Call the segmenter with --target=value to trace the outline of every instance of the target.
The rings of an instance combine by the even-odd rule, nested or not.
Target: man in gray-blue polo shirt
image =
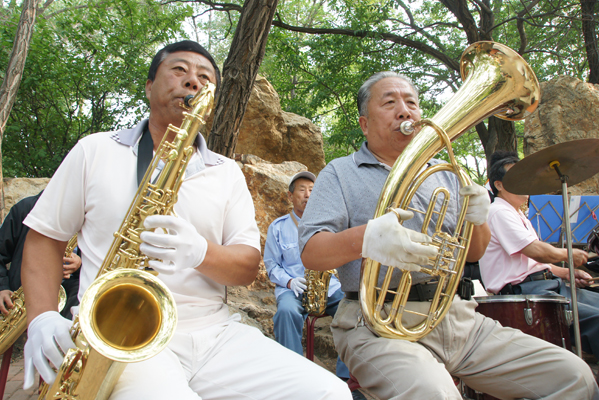
[[[387,265],[399,266],[404,269],[415,270],[431,256],[431,246],[422,245],[431,240],[429,236],[420,233],[423,217],[400,209],[372,220],[382,187],[393,164],[417,132],[406,137],[398,128],[403,121],[418,121],[421,115],[417,90],[407,77],[389,72],[374,74],[363,84],[358,93],[359,122],[366,139],[358,152],[333,161],[320,172],[299,227],[299,245],[305,267],[317,270],[338,268],[339,278],[346,296],[340,305],[331,326],[338,353],[362,386],[382,399],[463,399],[451,376],[459,377],[471,388],[500,398],[599,399],[599,391],[589,367],[572,353],[514,329],[501,327],[498,323],[475,312],[476,302],[456,296],[444,319],[432,332],[416,342],[379,337],[370,331],[363,321],[357,293],[359,289],[361,257],[368,257]],[[439,172],[428,178],[413,198],[411,207],[426,210],[433,190],[441,186],[448,188],[451,198],[442,230],[452,232],[455,227],[458,209],[458,194],[471,196],[466,218],[475,225],[467,260],[476,261],[482,256],[489,241],[490,232],[486,222],[490,202],[486,191],[477,185],[461,188],[454,174]],[[412,271],[413,284],[407,308],[425,312],[429,306],[426,282],[431,276]],[[404,315],[404,324],[412,326],[416,316]],[[399,281],[399,276],[394,276],[391,287]],[[398,224],[398,218],[404,220],[403,225]],[[427,165],[439,162],[433,159]]]

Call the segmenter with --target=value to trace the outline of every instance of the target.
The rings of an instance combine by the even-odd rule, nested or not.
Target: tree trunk
[[[2,165],[2,155],[1,146],[4,134],[4,130],[10,113],[15,100],[17,91],[20,84],[32,34],[36,16],[37,8],[37,0],[24,0],[21,15],[10,56],[4,80],[0,89],[0,219],[4,220],[4,195]]]
[[[595,15],[595,6],[597,2],[596,0],[580,0],[582,15],[582,27],[589,68],[589,73],[588,82],[595,84],[599,84],[599,52],[598,48]]]
[[[208,139],[208,147],[212,150],[228,157],[233,157],[241,124],[257,73],[264,56],[266,43],[278,0],[245,0],[228,57],[223,66],[223,77],[217,98],[212,129]]]
[[[487,172],[489,169],[489,164],[491,156],[496,150],[517,151],[517,138],[515,132],[515,124],[511,121],[504,120],[494,117],[489,117],[487,126],[483,123],[477,124],[476,129],[484,149],[487,162]]]

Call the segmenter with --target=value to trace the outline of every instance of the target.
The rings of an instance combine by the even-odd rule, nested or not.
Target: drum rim
[[[543,302],[564,303],[566,304],[570,302],[566,297],[559,295],[493,295],[489,296],[474,296],[473,299],[478,303],[511,303],[524,302],[527,300],[533,302]]]

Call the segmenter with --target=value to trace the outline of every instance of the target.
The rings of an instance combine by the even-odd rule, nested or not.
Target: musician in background
[[[139,399],[150,400],[183,399],[350,399],[351,395],[346,385],[329,372],[266,337],[257,329],[241,323],[239,314],[230,315],[224,300],[227,286],[251,284],[259,271],[260,245],[253,203],[242,172],[234,161],[209,150],[202,135],[198,133],[174,208],[176,215],[156,215],[146,218],[140,251],[154,259],[149,263],[172,293],[177,305],[178,323],[172,339],[164,350],[149,360],[127,364],[111,395],[110,400]],[[185,118],[182,103],[187,95],[196,95],[209,81],[219,86],[221,73],[211,55],[198,43],[188,40],[171,44],[158,51],[151,63],[145,88],[150,107],[150,117],[131,129],[93,134],[82,139],[66,157],[25,222],[31,229],[24,249],[23,278],[29,318],[28,339],[25,348],[25,388],[33,384],[33,364],[48,384],[56,377],[50,365],[59,366],[62,361],[61,351],[74,347],[69,334],[71,323],[52,311],[56,302],[48,289],[50,283],[57,288],[61,264],[59,255],[68,239],[78,231],[83,257],[80,294],[84,293],[95,277],[131,204],[143,175],[152,159],[152,155],[167,132],[166,140],[174,141],[175,131],[166,131],[169,124],[180,127]]]
[[[6,316],[14,306],[11,300],[12,293],[21,287],[21,267],[24,244],[29,228],[22,223],[36,203],[43,191],[36,195],[23,198],[12,207],[0,227],[0,312]],[[63,257],[63,264],[62,285],[65,290],[67,298],[64,308],[59,312],[62,316],[68,319],[72,318],[71,307],[79,304],[77,295],[79,287],[79,279],[81,260],[76,250],[68,257]]]
[[[459,290],[464,299],[456,295],[445,317],[433,331],[416,342],[379,337],[365,325],[359,300],[361,258],[367,257],[385,264],[415,271],[437,253],[434,247],[423,245],[432,241],[428,235],[420,233],[424,215],[399,209],[372,220],[380,193],[393,165],[417,132],[407,137],[399,131],[403,121],[419,121],[421,116],[417,89],[407,77],[391,72],[382,72],[371,76],[358,91],[359,122],[366,139],[357,153],[331,161],[320,173],[299,227],[299,243],[305,268],[324,270],[337,268],[345,297],[340,304],[331,326],[337,351],[362,386],[381,399],[463,399],[451,376],[459,377],[471,388],[500,398],[599,399],[599,391],[589,367],[572,353],[514,329],[502,327],[493,320],[475,312],[476,301],[467,299],[470,292]],[[489,195],[485,189],[477,185],[460,187],[456,176],[445,171],[431,175],[420,187],[409,206],[426,211],[433,190],[442,186],[449,190],[451,199],[443,225],[443,231],[453,232],[459,208],[458,195],[471,196],[465,219],[475,224],[467,259],[473,262],[481,257],[489,241],[490,233],[486,220],[489,208]],[[436,285],[425,281],[431,276],[411,271],[413,282],[406,308],[426,312]],[[403,323],[411,327],[421,320],[419,316],[404,314]],[[391,280],[391,288],[399,282],[400,271]],[[428,165],[439,164],[438,160],[430,159]],[[385,308],[389,310],[390,303],[386,301]]]
[[[305,269],[301,261],[298,245],[298,235],[297,226],[302,217],[316,179],[315,175],[308,171],[300,171],[290,179],[287,195],[293,207],[291,212],[276,219],[269,227],[264,252],[264,262],[270,280],[276,285],[275,292],[277,303],[277,311],[273,319],[275,338],[278,343],[303,356],[302,337],[303,327],[307,314],[302,304],[302,297],[306,288]],[[335,276],[331,275],[329,287],[326,314],[334,316],[338,305],[343,297],[340,283]],[[349,379],[349,371],[338,357],[336,372],[337,376],[345,380]]]
[[[570,286],[566,284],[570,277],[568,268],[560,267],[552,263],[567,262],[568,258],[567,249],[556,248],[548,243],[540,241],[531,223],[519,208],[528,202],[528,195],[518,195],[508,192],[503,185],[502,180],[507,171],[520,160],[516,152],[499,151],[492,154],[489,172],[489,179],[495,199],[491,206],[488,221],[491,231],[491,239],[485,253],[479,262],[482,279],[488,291],[497,294],[561,295],[571,300]],[[577,290],[577,294],[582,350],[599,358],[599,293],[586,290]],[[589,286],[591,277],[586,271],[575,269],[576,287]],[[588,253],[579,249],[573,249],[573,260],[576,268],[587,263]],[[571,336],[574,345],[574,335]]]

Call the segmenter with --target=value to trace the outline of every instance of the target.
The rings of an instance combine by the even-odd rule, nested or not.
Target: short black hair
[[[505,165],[518,163],[519,159],[517,152],[500,150],[495,152],[491,155],[490,167],[488,172],[489,184],[494,195],[494,196],[498,196],[498,191],[494,184],[496,180],[497,181],[502,181],[506,173]]]
[[[217,90],[219,88],[221,80],[220,70],[213,58],[207,50],[197,42],[189,40],[184,40],[179,42],[173,43],[166,46],[157,52],[153,59],[148,72],[148,80],[153,82],[154,80],[159,66],[169,54],[182,51],[188,51],[197,53],[207,58],[211,63],[215,71],[216,83]]]

